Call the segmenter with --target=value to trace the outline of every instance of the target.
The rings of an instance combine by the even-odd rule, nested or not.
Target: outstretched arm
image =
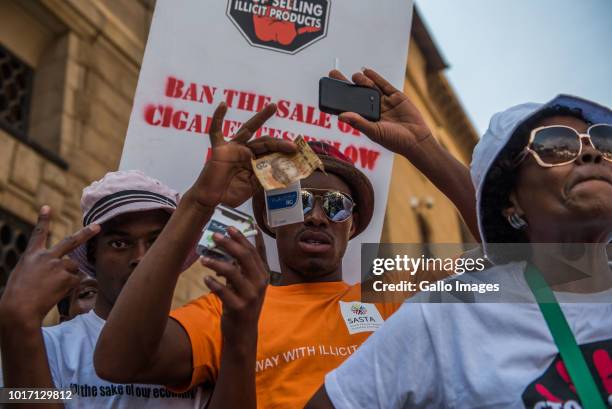
[[[258,335],[258,321],[268,282],[268,272],[266,264],[259,254],[257,249],[236,229],[228,229],[229,236],[225,237],[217,233],[213,238],[217,244],[236,259],[236,263],[225,262],[211,259],[203,259],[203,264],[212,269],[219,275],[226,278],[227,282],[225,286],[211,276],[206,278],[207,286],[221,299],[223,306],[221,325],[223,344],[220,368],[219,373],[208,409],[235,408],[256,409],[255,367]]]
[[[468,168],[455,158],[436,141],[419,111],[406,95],[394,87],[385,79],[373,70],[367,69],[353,75],[352,80],[356,84],[377,89],[381,96],[381,119],[377,122],[369,121],[356,113],[349,112],[341,114],[338,118],[362,132],[372,140],[390,150],[405,157],[454,203],[475,238],[479,241],[479,235],[476,216],[475,195]],[[333,78],[347,81],[346,76],[334,69],[329,75]]]
[[[62,257],[98,233],[99,226],[91,225],[68,237],[50,249],[46,248],[50,219],[50,207],[43,206],[39,214],[39,218],[26,250],[9,279],[4,293],[0,301],[0,345],[4,375],[4,387],[19,388],[55,388],[46,352],[41,326],[46,313],[75,286],[79,284],[78,267],[75,262]],[[29,404],[19,404],[19,408],[29,408],[35,404]],[[62,403],[49,406],[55,408],[64,408]]]
[[[99,339],[94,356],[94,365],[99,376],[114,382],[138,382],[182,386],[189,383],[193,370],[191,344],[188,335],[178,322],[168,316],[175,287],[184,261],[200,236],[204,225],[210,218],[216,205],[220,203],[236,206],[252,196],[251,185],[252,170],[250,161],[255,152],[259,154],[276,151],[295,152],[295,146],[289,142],[260,138],[248,144],[250,138],[276,110],[275,105],[270,105],[245,123],[230,143],[224,142],[221,130],[226,107],[223,103],[215,110],[210,130],[211,141],[213,146],[212,155],[191,189],[186,193],[162,232],[128,280],[111,312]]]

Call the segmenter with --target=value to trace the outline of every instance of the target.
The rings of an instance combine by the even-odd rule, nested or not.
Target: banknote
[[[311,149],[302,136],[298,136],[294,141],[298,149],[297,153],[291,154],[275,153],[252,160],[252,165],[256,176],[265,190],[269,190],[285,188],[289,185],[310,175],[315,169],[319,169],[324,172],[324,166],[320,159]]]

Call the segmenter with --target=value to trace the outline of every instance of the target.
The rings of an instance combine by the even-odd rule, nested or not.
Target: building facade
[[[41,205],[50,204],[53,214],[51,238],[52,243],[81,227],[79,200],[83,188],[118,166],[155,0],[2,0],[0,4],[0,289],[5,285],[7,278],[23,251]],[[419,15],[415,12],[404,90],[424,114],[439,141],[464,163],[468,163],[478,137],[444,75],[446,65]],[[382,242],[462,242],[471,238],[453,205],[403,158],[397,157],[394,164]],[[196,266],[181,276],[173,305],[178,306],[206,291],[202,279],[204,271]],[[55,317],[51,314],[45,322],[53,324]]]

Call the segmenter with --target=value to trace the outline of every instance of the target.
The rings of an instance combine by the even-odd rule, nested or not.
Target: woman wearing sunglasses
[[[494,294],[475,294],[475,303],[462,303],[451,294],[445,294],[446,303],[429,303],[431,295],[420,293],[407,302],[339,368],[327,375],[325,384],[310,401],[307,408],[560,408],[606,408],[612,406],[612,283],[606,250],[612,231],[612,110],[573,96],[561,95],[546,104],[523,104],[496,114],[474,152],[471,172],[476,194],[478,224],[485,253],[492,263],[488,269],[459,277],[464,282],[499,283],[500,291]]]

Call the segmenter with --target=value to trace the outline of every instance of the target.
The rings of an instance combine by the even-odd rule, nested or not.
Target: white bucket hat
[[[83,190],[81,201],[81,207],[83,214],[83,227],[92,223],[102,224],[122,214],[142,211],[162,209],[172,214],[177,206],[180,198],[180,194],[157,180],[145,175],[142,171],[136,170],[108,172],[102,179],[94,182]],[[78,263],[81,270],[95,277],[95,268],[87,259],[87,244],[85,243],[70,253],[69,257]],[[187,269],[197,258],[195,248],[182,268]]]
[[[478,226],[482,241],[485,254],[490,261],[495,262],[495,257],[488,252],[487,246],[489,242],[483,222],[484,212],[482,205],[486,179],[490,170],[514,135],[518,127],[545,109],[556,107],[563,107],[573,110],[580,110],[583,117],[591,123],[607,123],[612,124],[612,111],[608,108],[588,100],[569,95],[561,94],[545,104],[535,103],[529,103],[521,104],[495,114],[491,119],[489,127],[476,146],[473,152],[471,167],[471,177],[476,193]]]

